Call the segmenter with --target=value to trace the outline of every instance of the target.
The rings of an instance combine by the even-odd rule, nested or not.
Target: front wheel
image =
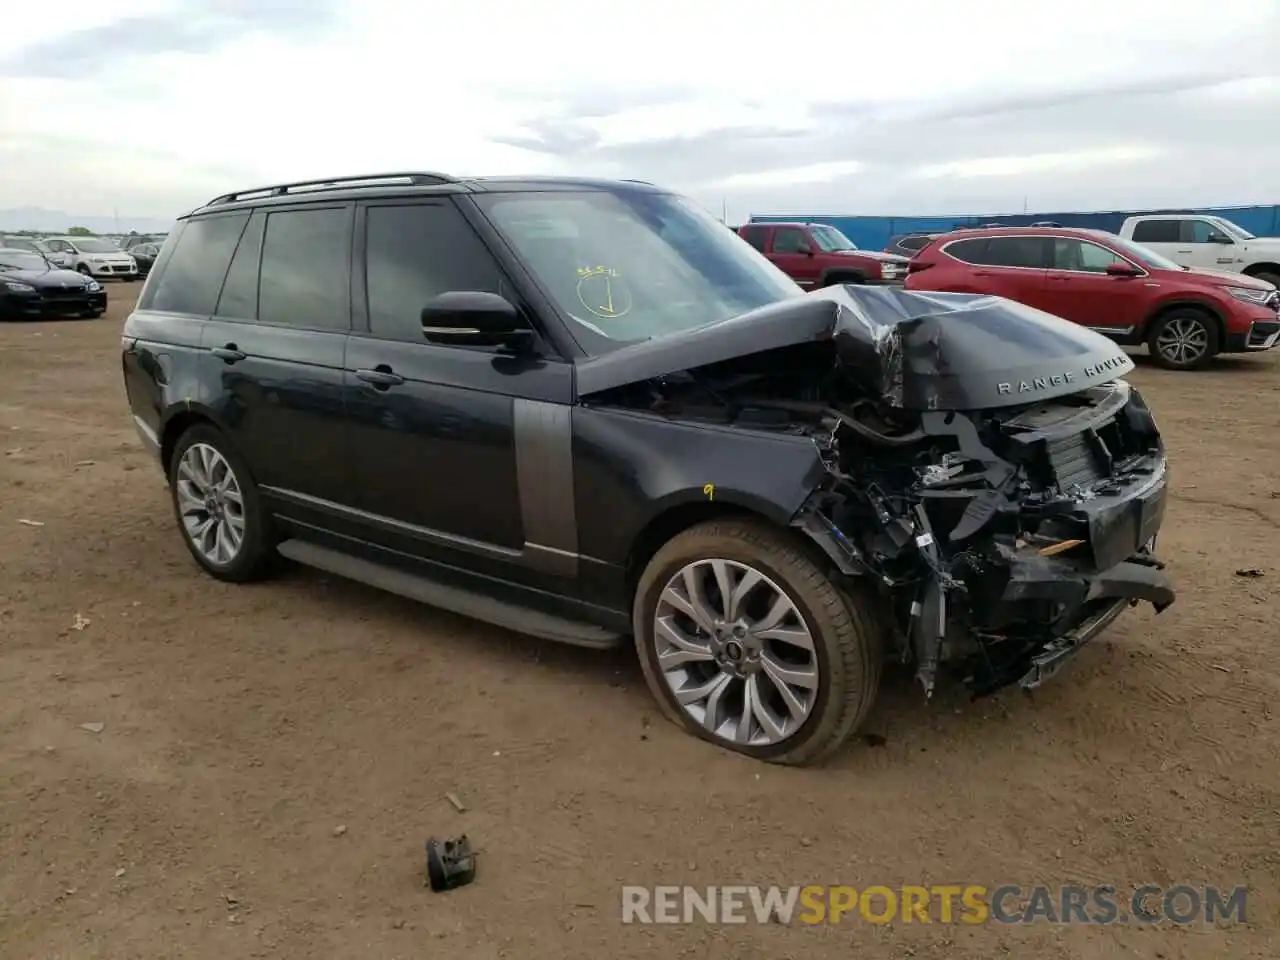
[[[82,263],[76,267],[77,272],[87,277],[92,277],[92,272],[88,266]]]
[[[275,554],[267,516],[247,466],[223,434],[213,426],[201,424],[188,429],[177,441],[169,466],[170,489],[176,515],[188,550],[203,569],[217,579],[232,582],[244,582],[256,579],[266,573]]]
[[[725,520],[700,524],[676,536],[657,553],[640,578],[633,610],[634,640],[646,680],[664,715],[696,736],[756,759],[792,765],[816,764],[837,749],[863,721],[875,700],[881,671],[882,632],[872,596],[842,594],[820,568],[784,534],[758,521]]]
[[[1159,318],[1153,325],[1148,335],[1148,347],[1155,362],[1162,367],[1175,370],[1187,370],[1198,369],[1208,364],[1219,351],[1220,347],[1217,324],[1212,317],[1202,311],[1194,309],[1175,309]]]

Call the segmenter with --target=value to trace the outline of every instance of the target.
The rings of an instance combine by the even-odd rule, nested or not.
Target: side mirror
[[[1215,232],[1208,235],[1208,242],[1216,244],[1231,245],[1235,242],[1230,237],[1224,234]]]
[[[801,243],[797,248],[797,253],[806,256],[813,256],[814,252],[812,246],[807,243]]]
[[[1139,276],[1141,272],[1129,263],[1113,262],[1107,266],[1106,271],[1107,275],[1115,277],[1134,277]]]
[[[421,320],[424,337],[430,342],[463,346],[503,346],[518,349],[529,344],[533,338],[533,331],[522,319],[516,307],[504,297],[493,293],[478,291],[449,291],[434,298],[422,309]]]

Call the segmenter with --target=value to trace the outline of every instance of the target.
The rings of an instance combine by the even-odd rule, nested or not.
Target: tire
[[[98,310],[90,310],[82,313],[81,317],[85,319],[100,319],[103,315],[104,311]]]
[[[92,272],[87,265],[81,263],[75,268],[77,272],[87,277],[92,278]]]
[[[851,284],[854,285],[862,285],[866,282],[861,275],[854,274],[852,275],[838,275],[824,279],[820,286],[824,288],[837,285]]]
[[[875,596],[860,590],[845,595],[789,537],[762,522],[736,519],[702,523],[674,537],[659,550],[640,577],[633,608],[633,630],[638,656],[647,683],[664,716],[690,733],[732,751],[763,761],[799,766],[817,764],[839,748],[862,723],[876,699],[882,666],[884,630]],[[746,645],[763,642],[750,633],[741,642],[737,659],[729,655],[734,635],[723,635],[722,656],[735,669],[755,670],[746,679],[726,674],[724,666],[702,655],[718,644],[707,631],[696,632],[692,622],[667,602],[667,586],[693,564],[695,573],[706,571],[709,584],[714,578],[713,561],[740,575],[748,570],[764,579],[745,599],[767,607],[775,589],[791,603],[795,615],[787,620],[808,630],[812,651],[768,637],[754,664]],[[807,694],[807,711],[801,720],[787,713],[780,689],[762,662],[766,657],[776,671],[779,653],[802,654],[808,663],[787,663],[799,672],[816,666],[816,690]],[[756,711],[745,739],[727,731],[728,718],[739,721],[746,708],[746,686],[751,683],[771,705],[773,721],[781,717],[787,726],[770,741]],[[665,622],[683,627],[697,646],[699,658],[683,665],[660,667],[659,652],[678,656],[679,652],[657,636],[657,617],[661,609]],[[696,703],[686,709],[676,692],[721,681],[728,687],[703,709]],[[727,719],[713,733],[704,723],[709,710]]]
[[[167,471],[172,502],[180,533],[191,555],[208,574],[220,580],[240,583],[260,579],[272,571],[276,557],[274,536],[257,487],[245,461],[223,433],[211,425],[199,424],[188,429],[176,443]],[[211,450],[230,470],[240,494],[241,508],[239,514],[242,528],[238,547],[229,558],[212,554],[197,544],[184,518],[184,510],[191,502],[184,495],[200,492],[190,487],[191,475],[184,470],[184,458],[195,449],[195,457]],[[220,505],[221,514],[229,517],[234,527],[235,514],[234,501],[228,498]],[[224,476],[215,464],[212,479]],[[212,518],[208,512],[193,518]]]
[[[1270,283],[1280,289],[1280,273],[1276,273],[1268,271],[1260,271],[1249,275],[1256,279]]]
[[[1220,337],[1216,320],[1206,312],[1193,308],[1176,308],[1156,319],[1147,335],[1147,344],[1154,362],[1164,368],[1174,370],[1191,370],[1204,368],[1220,351]],[[1199,347],[1199,352],[1187,354],[1185,349]],[[1179,349],[1177,343],[1183,343],[1183,348]]]

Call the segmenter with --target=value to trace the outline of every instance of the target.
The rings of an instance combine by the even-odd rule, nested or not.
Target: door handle
[[[1179,254],[1183,254],[1188,255],[1192,254],[1194,252],[1191,250],[1177,250],[1176,252]]]
[[[990,271],[974,271],[972,276],[981,277],[987,277],[991,276]]]
[[[228,366],[246,358],[246,354],[238,349],[237,345],[233,343],[229,343],[224,346],[219,348],[214,348],[210,351],[212,355],[223,360]]]
[[[359,369],[355,371],[357,378],[373,385],[377,388],[384,389],[404,383],[404,378],[393,372],[388,365],[379,365],[376,369]]]

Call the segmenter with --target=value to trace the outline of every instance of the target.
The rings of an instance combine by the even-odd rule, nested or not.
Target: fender
[[[709,426],[705,421],[685,425],[654,414],[616,408],[577,407],[573,417],[574,486],[582,554],[622,567],[641,532],[660,515],[693,504],[742,508],[787,528],[828,473],[812,437],[731,426]]]

